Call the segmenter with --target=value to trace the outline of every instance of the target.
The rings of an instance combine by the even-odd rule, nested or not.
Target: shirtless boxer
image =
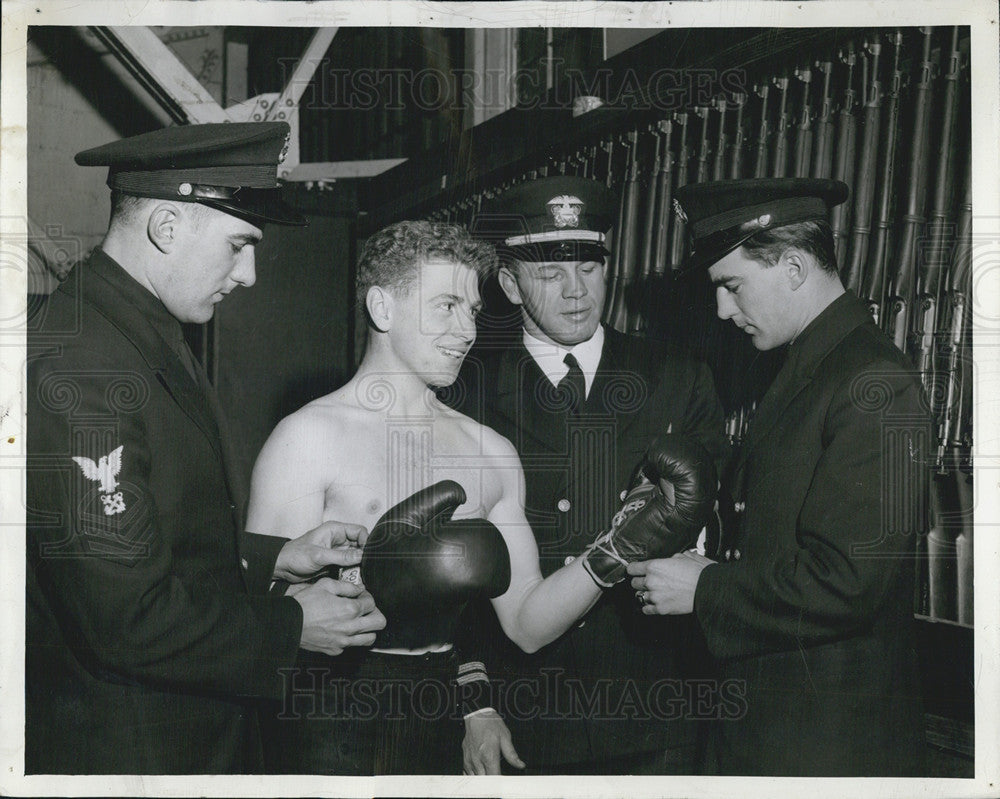
[[[327,519],[347,520],[374,529],[369,544],[387,529],[384,513],[418,492],[417,525],[436,515],[438,525],[420,541],[448,539],[449,519],[479,520],[453,545],[404,557],[414,542],[397,524],[375,566],[388,558],[417,575],[433,568],[432,559],[446,550],[477,574],[470,579],[491,598],[504,632],[525,651],[534,651],[555,639],[592,606],[606,586],[624,578],[619,551],[659,544],[663,537],[702,527],[704,497],[694,497],[694,508],[668,503],[654,485],[657,499],[625,519],[614,540],[605,540],[543,581],[536,544],[523,512],[524,477],[514,447],[500,435],[438,402],[431,388],[451,384],[476,336],[475,316],[480,307],[479,280],[495,266],[495,252],[456,226],[404,221],[375,234],[366,245],[358,266],[357,287],[369,317],[369,341],[359,370],[346,385],[282,420],[265,444],[254,469],[248,528],[292,536]],[[373,651],[350,652],[335,659],[302,654],[308,668],[288,678],[289,696],[274,730],[273,769],[311,773],[460,773],[461,726],[452,711],[447,688],[454,666],[448,622],[454,622],[459,606],[440,610],[442,624],[424,625],[424,636],[399,634],[399,620],[420,605],[437,586],[405,596],[397,583],[385,579],[378,592],[368,584],[395,637],[380,636]],[[678,477],[676,457],[667,450],[646,467],[653,475],[685,480],[693,469],[712,470],[707,455]],[[715,486],[714,476],[698,475],[697,485]],[[323,702],[304,695],[321,689]]]

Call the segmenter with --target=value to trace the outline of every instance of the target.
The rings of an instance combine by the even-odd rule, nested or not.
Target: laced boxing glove
[[[451,520],[452,513],[467,500],[464,490],[455,481],[441,481],[414,494],[387,511],[373,527],[365,546],[360,567],[361,579],[388,623],[378,634],[375,646],[413,648],[452,641],[454,624],[465,604],[476,596],[498,597],[506,591],[510,583],[510,560],[506,544],[496,526],[484,519]]]
[[[717,485],[715,469],[709,454],[696,442],[678,435],[665,435],[655,441],[648,449],[641,468],[642,480],[627,494],[608,531],[602,533],[585,552],[584,567],[599,586],[609,588],[625,578],[627,563],[674,555],[694,546],[701,530],[711,518]],[[672,492],[673,500],[667,498]]]

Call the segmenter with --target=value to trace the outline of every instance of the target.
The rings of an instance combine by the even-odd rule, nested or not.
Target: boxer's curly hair
[[[476,239],[461,225],[423,221],[402,221],[390,225],[371,236],[363,246],[356,271],[356,294],[362,304],[370,287],[379,286],[400,294],[409,293],[419,276],[421,266],[430,259],[463,264],[476,272],[481,281],[497,270],[497,255],[492,245]]]

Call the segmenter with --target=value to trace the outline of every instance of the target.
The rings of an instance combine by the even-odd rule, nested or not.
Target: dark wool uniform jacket
[[[702,572],[695,595],[695,613],[713,655],[720,659],[731,700],[713,738],[716,770],[725,774],[806,775],[885,775],[914,773],[922,732],[912,637],[915,534],[923,530],[931,438],[923,395],[903,354],[886,338],[854,295],[844,294],[824,310],[789,348],[786,362],[759,407],[738,462],[735,498],[746,507],[731,561],[711,565]]]
[[[689,434],[705,446],[720,467],[729,452],[722,412],[708,367],[657,342],[625,336],[608,328],[598,369],[582,413],[576,417],[553,405],[553,387],[521,342],[502,349],[475,348],[467,359],[454,391],[461,395],[461,411],[506,436],[518,450],[526,477],[526,514],[538,544],[543,576],[547,576],[581,553],[609,524],[651,441],[668,431]],[[464,660],[484,661],[493,683],[495,704],[509,726],[520,755],[530,766],[558,770],[560,764],[591,763],[656,751],[677,750],[665,759],[681,771],[691,771],[695,728],[685,717],[689,697],[679,679],[689,671],[687,660],[698,649],[697,632],[690,618],[644,617],[627,580],[606,592],[584,620],[556,641],[529,656],[506,639],[489,607],[481,608],[473,641],[459,641]]]
[[[214,395],[188,372],[179,356],[181,328],[158,300],[99,249],[41,307],[29,337],[28,412],[26,687],[26,771],[30,773],[196,773],[258,770],[261,762],[254,697],[281,697],[281,668],[293,666],[303,620],[295,600],[265,595],[281,540],[241,534],[245,495],[224,440]]]

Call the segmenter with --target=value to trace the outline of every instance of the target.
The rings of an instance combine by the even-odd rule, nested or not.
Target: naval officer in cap
[[[363,529],[327,523],[292,541],[243,533],[245,495],[213,391],[185,343],[180,324],[208,322],[225,294],[255,281],[254,251],[266,223],[304,225],[304,220],[280,201],[275,172],[290,130],[284,122],[175,126],[78,153],[79,165],[107,167],[113,208],[107,236],[87,261],[49,298],[29,339],[28,401],[26,692],[25,768],[28,773],[171,773],[252,772],[261,768],[255,700],[282,696],[282,669],[293,665],[299,647],[336,655],[347,647],[370,645],[385,622],[362,587],[321,579],[288,597],[267,595],[272,578],[298,583],[327,567],[359,563]]]
[[[497,198],[477,219],[475,232],[496,241],[501,261],[498,277],[501,290],[518,309],[521,325],[515,340],[500,346],[489,341],[471,350],[456,385],[459,409],[511,440],[523,464],[526,484],[525,511],[538,544],[543,576],[551,574],[581,551],[591,531],[609,524],[650,442],[671,431],[700,443],[720,470],[728,451],[721,407],[707,366],[658,342],[626,336],[601,325],[606,289],[608,248],[606,238],[616,206],[615,196],[599,181],[559,175],[520,184]],[[643,618],[626,583],[606,588],[594,610],[558,640],[532,655],[509,646],[487,606],[462,649],[468,658],[459,673],[466,715],[465,768],[468,773],[499,773],[502,759],[535,774],[693,773],[697,727],[682,677],[699,672],[693,664],[698,645],[691,620]]]
[[[715,563],[691,553],[629,566],[647,614],[694,614],[725,679],[743,687],[742,709],[717,723],[710,743],[712,771],[724,774],[835,776],[916,775],[923,727],[916,676],[912,625],[915,536],[924,528],[930,439],[927,408],[909,362],[875,324],[862,302],[844,289],[839,277],[827,210],[847,198],[847,186],[832,180],[790,178],[716,182],[684,187],[677,192],[693,238],[687,269],[705,271],[715,287],[718,313],[750,335],[757,350],[787,347],[785,363],[761,402],[739,455],[734,490],[742,523],[724,561]]]

